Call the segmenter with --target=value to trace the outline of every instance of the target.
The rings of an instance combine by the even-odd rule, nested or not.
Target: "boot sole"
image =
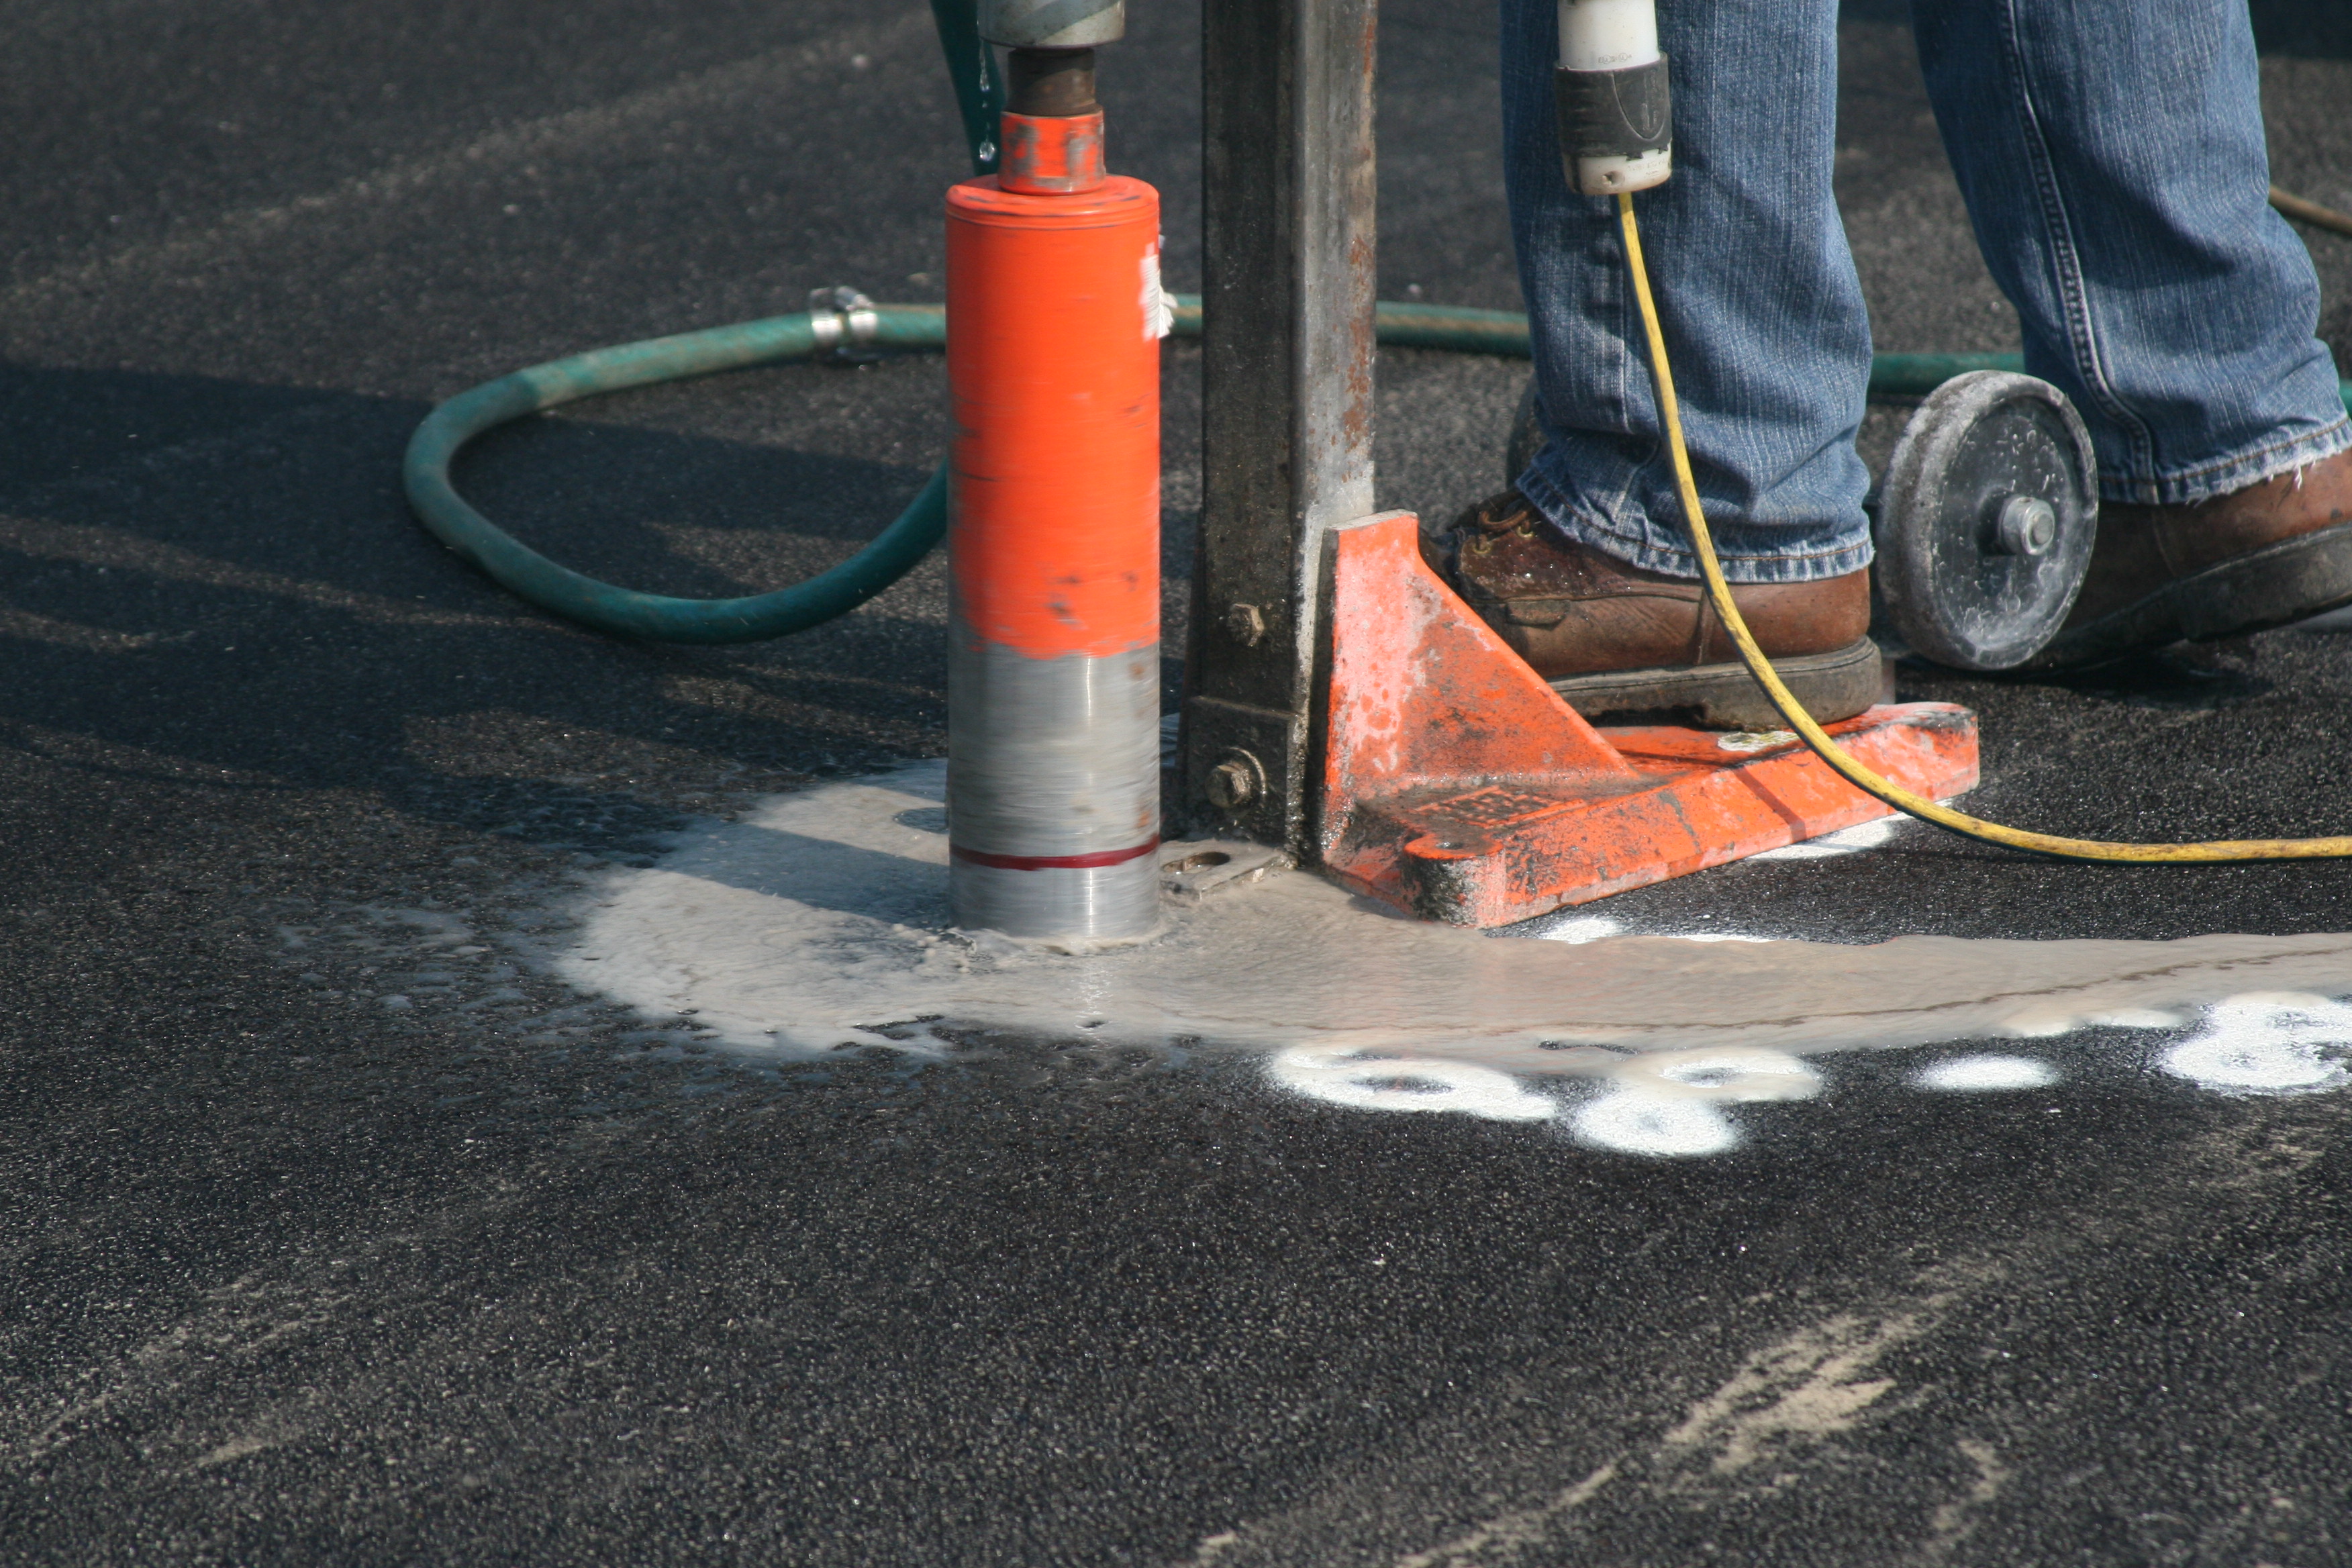
[[[1783,728],[1786,723],[1742,663],[1658,668],[1567,676],[1548,682],[1580,715],[1590,720],[1642,713],[1719,730],[1765,730]],[[1852,717],[1891,697],[1877,644],[1866,637],[1845,647],[1823,654],[1772,659],[1773,668],[1816,722],[1828,723]]]
[[[2023,668],[2028,671],[2081,668],[2181,640],[2208,641],[2283,626],[2352,602],[2352,522],[2341,523],[2235,557],[2172,582],[2142,599],[2085,625],[2063,632]]]

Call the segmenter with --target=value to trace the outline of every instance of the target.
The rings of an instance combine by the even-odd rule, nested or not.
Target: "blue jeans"
[[[2027,370],[2066,392],[2091,428],[2105,499],[2147,503],[2190,503],[2247,486],[2352,446],[2328,349],[2315,338],[2318,285],[2302,240],[2270,209],[2255,48],[2243,0],[1914,0],[1914,30],[1942,134],[1990,273],[2019,310]],[[1833,196],[1836,0],[1662,0],[1658,23],[1674,77],[1675,176],[1635,199],[1697,478],[1727,575],[1736,582],[1794,582],[1843,574],[1869,563],[1865,468],[1854,451],[1872,353],[1864,306]],[[1696,576],[1659,431],[1642,330],[1623,266],[1613,199],[1575,195],[1564,183],[1553,122],[1554,0],[1501,0],[1507,169],[1513,227],[1549,441],[1519,487],[1569,536],[1651,571]]]

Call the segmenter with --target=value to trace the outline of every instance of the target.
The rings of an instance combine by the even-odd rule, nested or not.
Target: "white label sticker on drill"
[[[1171,332],[1173,321],[1172,306],[1161,286],[1159,241],[1155,241],[1144,255],[1141,263],[1141,305],[1145,337],[1154,340],[1164,338]]]

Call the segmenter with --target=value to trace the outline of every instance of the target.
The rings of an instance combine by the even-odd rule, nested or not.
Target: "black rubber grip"
[[[1673,138],[1667,58],[1663,56],[1648,64],[1620,70],[1584,71],[1557,67],[1555,83],[1559,136],[1563,154],[1569,158],[1612,156],[1633,157],[1667,149]]]

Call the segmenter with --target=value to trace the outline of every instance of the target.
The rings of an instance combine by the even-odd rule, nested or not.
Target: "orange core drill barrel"
[[[1030,937],[1127,940],[1158,926],[1160,342],[1170,321],[1159,283],[1159,196],[1141,181],[1104,175],[1089,50],[1013,50],[1003,173],[955,185],[947,197],[948,360],[952,402],[949,809],[954,917],[960,925]]]

